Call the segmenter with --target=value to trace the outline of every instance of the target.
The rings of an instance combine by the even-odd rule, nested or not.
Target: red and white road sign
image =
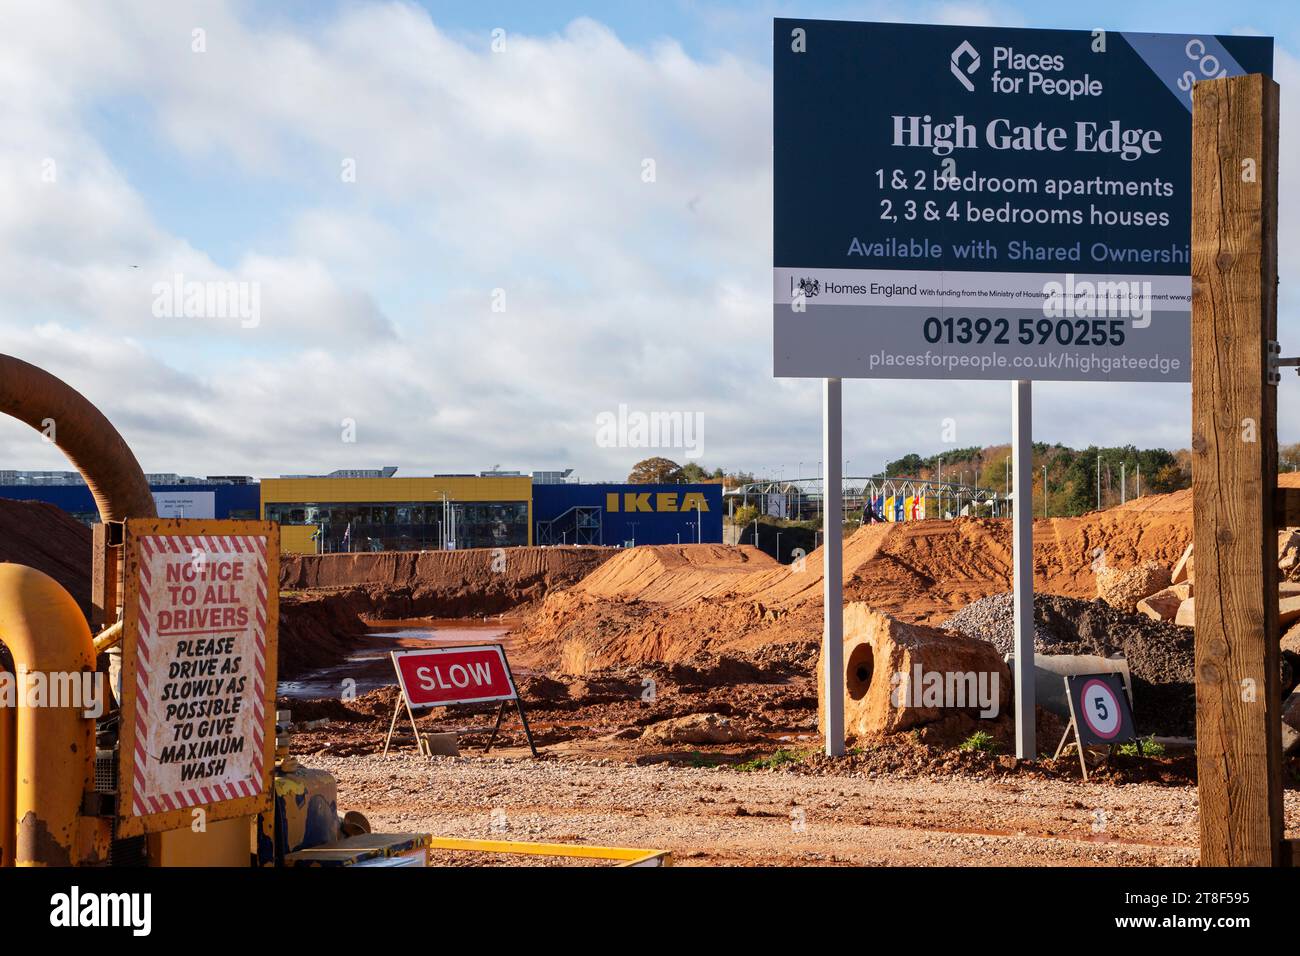
[[[130,815],[141,817],[257,796],[266,791],[268,758],[266,687],[274,685],[274,673],[268,674],[268,637],[274,639],[274,618],[269,619],[268,551],[276,542],[261,534],[134,534],[144,523],[132,525],[131,545],[138,550],[137,575],[128,582],[129,623],[134,623],[131,646],[133,672],[133,749],[125,763],[130,772]],[[174,526],[197,532],[230,523],[190,521]]]
[[[1104,740],[1110,740],[1118,735],[1122,726],[1122,712],[1117,694],[1107,683],[1094,679],[1085,683],[1080,693],[1083,719],[1092,733]]]
[[[416,708],[514,700],[517,696],[502,645],[487,645],[418,649],[391,652],[404,697],[411,707]]]

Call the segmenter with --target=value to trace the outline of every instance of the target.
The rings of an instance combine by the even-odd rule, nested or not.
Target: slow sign
[[[485,645],[424,648],[391,652],[391,656],[402,693],[396,705],[385,746],[385,755],[390,748],[401,709],[405,706],[418,747],[426,756],[429,752],[415,720],[414,711],[434,707],[494,702],[499,704],[494,727],[486,749],[490,749],[499,731],[507,703],[514,701],[532,754],[538,754],[502,645]]]
[[[513,700],[517,695],[502,648],[497,644],[467,647],[434,648],[392,652],[393,658],[402,690],[409,704],[414,708]]]

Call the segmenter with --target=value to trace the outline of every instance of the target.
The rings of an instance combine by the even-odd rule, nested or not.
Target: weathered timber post
[[[1250,75],[1202,82],[1194,88],[1192,156],[1192,457],[1195,570],[1195,654],[1198,776],[1201,862],[1204,866],[1272,866],[1282,861],[1283,814],[1282,809],[1277,544],[1274,512],[1277,481],[1276,389],[1271,380],[1270,345],[1277,336],[1278,85],[1264,75]]]

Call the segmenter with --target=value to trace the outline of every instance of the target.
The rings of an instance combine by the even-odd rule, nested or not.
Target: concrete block
[[[440,732],[436,733],[426,733],[422,734],[428,754],[435,756],[459,756],[458,735],[454,732]]]
[[[858,602],[847,604],[844,613],[844,674],[845,730],[851,736],[891,733],[959,717],[966,722],[982,719],[980,697],[993,704],[999,718],[1010,716],[1011,676],[996,647],[990,643],[930,627],[907,624]],[[826,695],[822,663],[818,665],[819,726],[823,728]]]

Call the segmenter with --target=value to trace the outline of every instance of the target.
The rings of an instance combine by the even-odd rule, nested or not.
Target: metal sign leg
[[[505,701],[501,701],[498,707],[495,723],[488,741],[483,751],[485,755],[490,751],[497,737],[502,722],[506,704]]]
[[[1073,727],[1073,722],[1067,724],[1053,756],[1053,760],[1059,759],[1067,744],[1069,736]]]
[[[515,702],[532,755],[535,759],[540,756],[535,745],[520,697],[516,697]]]
[[[402,709],[402,702],[400,692],[399,693],[399,699],[395,704],[393,715],[385,742],[383,756],[387,756],[398,719]]]
[[[824,478],[822,490],[823,507],[823,593],[824,615],[823,639],[824,735],[826,756],[842,756],[845,751],[844,695],[846,685],[843,652],[842,409],[842,384],[839,378],[824,379],[823,404],[823,450]]]
[[[1020,759],[1032,759],[1036,756],[1033,574],[1031,381],[1027,380],[1012,381],[1013,495],[1013,578],[1016,668],[1014,676],[1016,756]]]

